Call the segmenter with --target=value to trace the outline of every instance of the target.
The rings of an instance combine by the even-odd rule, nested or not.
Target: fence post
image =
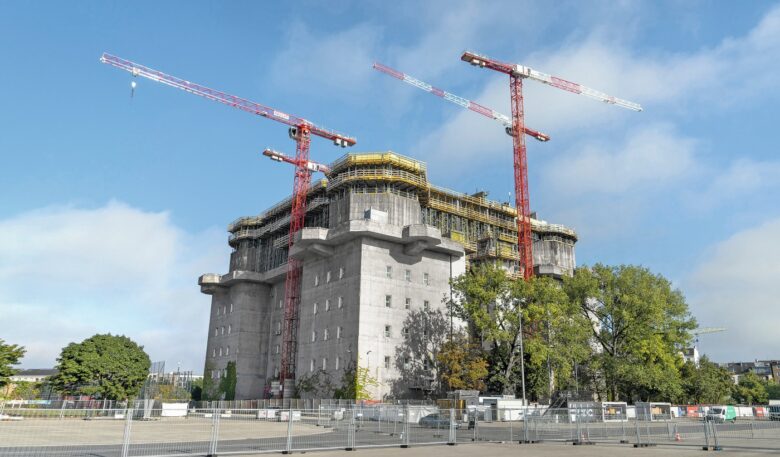
[[[722,448],[719,444],[719,442],[716,423],[713,420],[712,425],[713,439],[714,445],[713,450],[718,451],[722,450]]]
[[[409,407],[408,403],[404,405],[404,421],[402,429],[403,444],[399,447],[404,448],[408,448],[410,441],[410,422]]]
[[[477,433],[478,427],[478,421],[479,423],[478,416],[478,411],[476,407],[475,406],[474,413],[474,423],[472,441],[477,441],[478,437],[478,431]]]
[[[217,457],[217,444],[219,433],[218,434],[219,422],[219,417],[220,413],[219,409],[215,407],[216,408],[212,408],[212,424],[211,435],[209,445],[209,451],[206,457]]]
[[[292,434],[293,412],[292,401],[290,401],[290,405],[288,409],[288,423],[285,450],[281,453],[286,454],[290,454],[292,451]],[[281,410],[280,413],[281,415]]]
[[[527,408],[524,410],[523,417],[523,428],[524,426],[523,435],[523,439],[520,443],[529,443],[528,428],[528,424],[529,418]]]
[[[628,442],[626,435],[625,424],[628,419],[626,416],[621,422],[621,435],[622,439],[620,441],[621,444],[627,444]]]
[[[129,449],[131,434],[131,428],[133,412],[133,408],[129,408],[125,410],[125,424],[124,429],[122,446],[121,453],[121,457],[128,457],[129,453]]]
[[[514,440],[513,435],[513,419],[512,410],[509,410],[509,417],[510,433],[509,442],[511,442]]]
[[[447,444],[451,446],[455,444],[456,439],[455,422],[455,408],[450,408],[449,432]]]
[[[641,445],[641,441],[640,428],[639,421],[638,417],[635,418],[636,432],[636,437],[637,441],[635,445],[635,447],[640,447]]]
[[[348,426],[347,441],[347,447],[344,449],[347,451],[353,451],[355,446],[355,414],[353,409],[353,413],[350,416],[350,421]]]

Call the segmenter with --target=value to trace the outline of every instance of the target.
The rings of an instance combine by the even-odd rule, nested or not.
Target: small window
[[[387,308],[391,308],[392,306],[392,296],[390,295],[386,295],[385,298],[385,305]]]
[[[386,266],[386,277],[388,278],[392,278],[392,267],[390,266]]]
[[[277,367],[275,367],[274,372],[274,378],[279,378],[279,368]]]
[[[411,282],[411,270],[407,269],[406,271],[405,269],[405,279],[407,282]]]
[[[326,327],[323,332],[323,341],[327,341],[329,338],[329,331]]]
[[[405,309],[409,310],[411,307],[411,298],[407,298],[409,297],[405,298]]]
[[[230,325],[228,325],[228,334],[231,334],[232,328],[232,326]]]
[[[218,328],[215,327],[214,332],[214,336],[218,336]]]
[[[408,336],[410,332],[408,327],[404,327],[402,330],[403,335]]]
[[[278,302],[278,307],[280,310],[283,306],[283,301],[281,298]]]
[[[344,276],[344,268],[340,266],[338,275],[339,279],[342,279]]]
[[[216,348],[213,348],[212,351],[212,357],[216,357]]]
[[[337,333],[336,338],[339,339],[342,337],[342,328],[343,327],[339,326],[337,328]]]
[[[384,330],[384,336],[387,337],[391,337],[391,326],[389,325],[385,325]]]
[[[337,305],[339,309],[341,309],[343,305],[343,297],[339,296],[337,300]]]
[[[275,346],[275,353],[278,354],[280,353],[280,346],[281,345],[277,344]]]
[[[310,372],[313,372],[314,370],[315,364],[315,360],[313,359],[311,359],[310,364]]]
[[[318,305],[315,301],[315,303],[313,303],[313,314],[315,314],[315,316],[318,312]]]
[[[227,306],[223,306],[223,310],[222,314],[225,315],[227,312]]]
[[[408,357],[404,357],[404,361],[403,366],[405,370],[408,370],[410,367],[410,358]]]
[[[226,351],[225,355],[228,356],[230,355],[230,346],[228,346],[226,347]]]
[[[218,316],[220,315],[220,311],[221,307],[216,307],[216,315]]]
[[[429,275],[428,273],[424,273],[423,278],[423,282],[426,286],[430,285],[429,282]]]
[[[331,281],[331,272],[329,269],[326,273],[326,283],[330,283]]]
[[[429,311],[430,307],[429,301],[427,300],[425,300],[423,306],[423,308],[425,311]]]
[[[316,341],[317,337],[317,333],[316,331],[312,331],[311,336],[311,341],[314,342]]]
[[[327,358],[323,358],[322,361],[322,370],[326,370],[327,368]]]
[[[331,300],[327,299],[325,301],[325,310],[326,312],[330,310],[330,301]]]
[[[426,358],[424,361],[424,370],[430,370],[431,366],[430,360]]]
[[[338,356],[336,356],[335,361],[335,369],[338,370],[340,365],[340,357]]]
[[[219,349],[219,355],[220,357],[223,356],[223,349],[221,346]]]
[[[223,327],[225,326],[221,327],[220,331],[222,336],[223,335],[225,334],[225,327]]]
[[[277,322],[276,325],[276,335],[280,335],[281,333],[281,322]]]
[[[319,286],[319,275],[317,274],[315,274],[314,279],[314,285],[315,287]]]
[[[233,305],[234,304],[230,303],[229,308],[229,312],[232,313],[233,311]]]
[[[390,367],[390,360],[391,360],[389,356],[385,356],[384,359],[384,367],[385,369],[389,369]]]

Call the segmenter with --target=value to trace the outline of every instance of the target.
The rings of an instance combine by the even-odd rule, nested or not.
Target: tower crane
[[[694,344],[693,348],[694,352],[694,358],[698,359],[699,337],[701,335],[723,332],[728,329],[721,327],[703,327],[690,330],[689,329],[689,333],[694,337]]]
[[[533,268],[532,245],[530,225],[530,206],[525,138],[520,132],[525,132],[522,84],[524,79],[531,79],[570,92],[584,95],[611,104],[623,107],[635,111],[642,111],[642,107],[636,103],[614,97],[601,92],[570,81],[547,74],[522,65],[506,63],[467,51],[462,54],[461,59],[475,66],[486,68],[509,75],[510,81],[510,95],[512,111],[512,130],[514,161],[515,201],[518,217],[518,246],[520,253],[520,263],[523,270],[523,277],[527,279],[533,276]]]
[[[512,120],[507,116],[494,110],[467,99],[445,91],[385,65],[375,62],[373,68],[379,71],[446,100],[499,122],[504,125],[507,134],[512,136]],[[542,142],[549,141],[550,137],[543,133],[524,126],[524,133]]]
[[[303,118],[283,112],[267,106],[181,79],[118,57],[105,53],[100,57],[100,62],[128,71],[135,77],[143,77],[254,114],[288,125],[290,138],[296,142],[296,154],[293,159],[271,150],[264,151],[264,154],[275,160],[287,162],[295,165],[294,183],[289,230],[288,249],[292,247],[295,236],[304,226],[306,198],[311,179],[312,167],[318,168],[322,166],[309,160],[311,134],[331,141],[337,146],[346,147],[356,144],[355,138],[321,127]],[[288,257],[285,286],[285,296],[283,346],[280,375],[280,382],[285,396],[292,394],[294,383],[297,352],[297,328],[301,289],[302,266],[300,260]]]

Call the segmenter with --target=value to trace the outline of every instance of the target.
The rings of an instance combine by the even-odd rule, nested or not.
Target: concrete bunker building
[[[290,253],[287,247],[291,199],[286,199],[258,216],[239,218],[229,225],[229,244],[232,248],[228,274],[203,274],[199,279],[201,292],[212,296],[204,376],[216,379],[224,375],[228,362],[236,362],[236,399],[266,398],[277,393],[281,360],[285,272],[288,255],[302,260],[303,265],[296,368],[296,379],[321,370],[338,386],[345,369],[358,363],[371,371],[381,384],[372,393],[377,400],[387,396],[400,373],[394,359],[395,349],[403,342],[404,321],[410,311],[444,309],[450,293],[449,280],[465,272],[469,266],[487,262],[501,266],[510,276],[521,277],[517,244],[516,209],[508,204],[488,200],[485,192],[467,195],[429,184],[424,163],[392,152],[348,154],[333,162],[329,179],[315,182],[308,191],[306,222]],[[559,277],[574,272],[576,232],[567,227],[532,219],[534,273]]]

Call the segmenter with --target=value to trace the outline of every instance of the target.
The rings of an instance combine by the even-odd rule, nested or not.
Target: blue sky
[[[63,345],[105,331],[127,334],[146,346],[154,359],[202,371],[209,297],[199,294],[195,279],[201,273],[227,271],[226,224],[239,216],[258,213],[290,193],[292,170],[258,155],[266,146],[293,152],[284,126],[142,79],[131,100],[128,74],[97,62],[103,51],[295,114],[358,138],[354,151],[392,150],[427,161],[432,182],[461,191],[488,190],[492,198],[505,200],[512,189],[511,142],[499,125],[371,70],[374,59],[509,114],[507,78],[460,62],[464,49],[523,64],[641,103],[646,111],[637,114],[531,82],[526,82],[526,123],[553,136],[548,144],[529,142],[531,206],[545,220],[574,227],[580,235],[577,263],[642,264],[670,278],[685,293],[701,325],[729,327],[729,332],[702,337],[702,349],[718,361],[780,357],[780,312],[776,311],[780,292],[780,160],[777,156],[780,53],[780,4],[773,2],[503,2],[82,2],[0,2],[0,151],[4,160],[0,168],[0,338],[29,347],[24,367],[50,366]],[[311,155],[327,163],[345,152],[315,138]]]

